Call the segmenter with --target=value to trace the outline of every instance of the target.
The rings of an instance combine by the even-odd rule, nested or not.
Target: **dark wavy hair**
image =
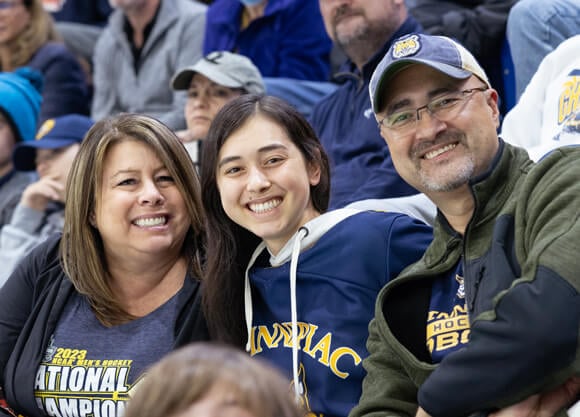
[[[238,130],[251,118],[259,115],[268,119],[280,126],[305,158],[306,163],[320,167],[321,174],[319,183],[310,187],[310,198],[315,209],[322,214],[328,209],[330,186],[330,175],[328,159],[314,131],[307,121],[293,106],[276,97],[248,94],[239,97],[226,104],[214,118],[203,146],[201,166],[202,201],[206,215],[207,245],[207,259],[204,275],[204,308],[212,337],[223,342],[243,346],[246,338],[244,319],[243,291],[245,269],[254,250],[260,242],[260,238],[232,221],[225,212],[222,206],[216,179],[218,156],[222,146],[231,135]]]

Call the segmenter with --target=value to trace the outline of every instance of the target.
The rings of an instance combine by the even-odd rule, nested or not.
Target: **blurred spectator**
[[[109,16],[113,9],[109,3],[109,0],[93,0],[89,2],[85,0],[43,0],[43,4],[46,10],[50,12],[55,20],[57,30],[62,37],[66,45],[78,58],[85,71],[88,82],[92,86],[92,58],[97,40],[102,31],[102,27],[106,24]]]
[[[82,139],[94,122],[86,116],[73,114],[46,120],[40,128],[34,140],[29,140],[18,144],[13,154],[14,166],[17,171],[36,171],[39,178],[25,189],[11,219],[0,231],[0,287],[4,284],[18,263],[35,247],[51,235],[62,231],[64,222],[65,185],[73,160],[77,153]]]
[[[81,24],[85,24],[97,26],[104,26],[112,10],[109,0],[93,0],[89,2],[82,0],[42,0],[43,5],[46,10],[51,13],[55,21],[60,22],[72,22]]]
[[[503,69],[501,61],[502,44],[505,38],[507,20],[510,9],[519,0],[414,0],[414,6],[409,8],[409,12],[415,17],[424,28],[424,32],[433,35],[444,35],[455,39],[469,50],[483,67],[492,84],[502,97],[504,96],[503,85]]]
[[[234,348],[211,343],[197,342],[169,354],[151,368],[143,382],[138,386],[136,394],[131,400],[125,413],[124,417],[215,417],[224,416],[247,417],[300,417],[304,416],[289,392],[287,383],[277,370],[269,365]]]
[[[5,72],[0,74],[0,230],[10,219],[24,189],[35,177],[26,173],[15,171],[12,160],[12,155],[17,143],[27,140],[32,140],[35,134],[41,101],[40,91],[42,79],[40,74],[28,68],[20,68],[13,73]]]
[[[314,105],[324,97],[336,89],[336,84],[329,82],[331,75],[331,58],[332,43],[325,31],[318,3],[314,0],[215,0],[208,9],[204,46],[204,52],[226,50],[239,53],[248,57],[258,68],[264,78],[267,93],[284,99],[292,104],[304,115],[308,115]]]
[[[580,3],[576,0],[520,0],[509,13],[507,25],[507,37],[510,47],[514,65],[516,89],[516,98],[519,98],[530,81],[545,55],[554,50],[562,41],[580,33]],[[579,51],[575,51],[576,56]]]
[[[315,81],[328,81],[330,77],[330,54],[332,43],[325,31],[318,4],[315,0],[214,0],[208,9],[204,43],[204,53],[222,50],[235,51],[250,58],[264,77],[279,77]]]
[[[580,109],[580,45],[580,34],[564,41],[552,52],[545,57],[531,80],[517,104],[505,117],[502,125],[501,136],[507,141],[527,149],[531,159],[536,161],[553,148],[566,144],[580,142],[578,113]]]
[[[92,112],[93,119],[98,120],[121,112],[142,113],[158,119],[174,130],[185,129],[185,120],[183,114],[186,98],[185,92],[173,92],[170,86],[170,80],[177,70],[191,64],[202,57],[202,46],[206,8],[204,4],[190,0],[145,0],[138,2],[127,0],[111,0],[111,4],[116,8],[97,43],[93,60],[94,66],[94,92]]]
[[[187,90],[187,100],[184,111],[187,129],[177,132],[178,136],[182,141],[195,164],[199,163],[201,140],[205,139],[210,125],[218,111],[228,102],[239,95],[248,93],[263,94],[265,90],[262,78],[258,69],[247,57],[226,51],[211,52],[191,66],[181,70],[173,77],[172,86],[175,91]]]
[[[318,0],[327,31],[333,40],[349,57],[338,76],[344,82],[336,91],[320,101],[313,109],[310,120],[331,160],[331,193],[330,208],[342,207],[354,201],[373,198],[384,198],[411,195],[419,192],[404,181],[395,170],[387,145],[381,137],[371,107],[368,88],[372,72],[395,38],[408,33],[421,31],[421,27],[414,18],[410,17],[403,2],[395,0]]]
[[[73,113],[89,114],[88,91],[84,73],[78,61],[72,53],[65,47],[56,31],[50,14],[43,9],[42,0],[22,0],[11,2],[3,2],[0,12],[0,25],[3,29],[0,35],[0,66],[3,71],[11,71],[20,66],[29,66],[40,71],[44,78],[42,95],[43,99],[40,114],[40,121],[66,114]]]

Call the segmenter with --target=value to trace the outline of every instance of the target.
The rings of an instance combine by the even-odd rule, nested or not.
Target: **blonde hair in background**
[[[23,0],[23,4],[31,15],[30,21],[22,33],[18,36],[8,45],[11,52],[10,63],[3,62],[6,68],[2,67],[2,71],[11,71],[18,67],[26,65],[37,50],[46,43],[52,41],[61,41],[61,37],[56,30],[52,16],[43,7],[42,0]]]
[[[116,143],[133,140],[143,143],[150,147],[172,176],[184,200],[191,224],[183,245],[183,254],[188,261],[188,269],[193,278],[201,277],[202,250],[204,241],[203,212],[200,196],[200,183],[192,161],[180,141],[169,128],[157,120],[147,116],[134,114],[122,114],[98,121],[86,134],[70,171],[66,188],[65,217],[63,235],[60,247],[60,254],[63,268],[78,292],[87,296],[93,310],[100,322],[109,327],[135,318],[124,310],[109,286],[109,276],[101,237],[97,229],[92,225],[95,209],[99,203],[105,159],[109,149]]]
[[[197,402],[204,399],[205,395],[217,384],[223,384],[236,398],[237,404],[255,417],[303,417],[304,413],[297,404],[290,390],[290,384],[274,368],[258,359],[250,357],[247,353],[229,346],[206,342],[199,342],[184,347],[170,353],[148,371],[136,389],[134,397],[129,401],[123,417],[169,417],[184,411]]]

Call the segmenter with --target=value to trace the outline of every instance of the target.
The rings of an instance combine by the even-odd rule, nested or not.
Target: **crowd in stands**
[[[66,416],[275,417],[468,416],[517,417],[580,416],[580,264],[577,259],[580,246],[580,6],[577,0],[99,0],[0,0],[0,416],[25,417]]]

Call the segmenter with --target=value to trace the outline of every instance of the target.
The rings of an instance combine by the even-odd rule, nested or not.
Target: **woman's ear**
[[[92,211],[89,216],[89,222],[96,230],[97,228],[96,217],[94,211]]]
[[[319,161],[321,160],[321,156],[319,154],[314,160],[307,162],[307,168],[310,186],[315,186],[319,184],[321,176],[321,167]],[[317,148],[314,152],[321,153]]]

